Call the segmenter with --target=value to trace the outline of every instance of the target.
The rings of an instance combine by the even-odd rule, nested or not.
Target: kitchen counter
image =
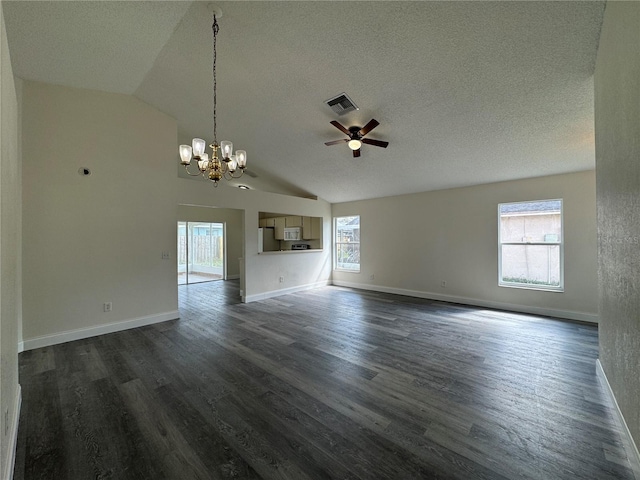
[[[258,255],[273,254],[286,254],[295,253],[295,254],[299,253],[320,252],[324,251],[322,250],[324,249],[307,249],[303,250],[286,250],[270,251],[266,251],[258,253]]]

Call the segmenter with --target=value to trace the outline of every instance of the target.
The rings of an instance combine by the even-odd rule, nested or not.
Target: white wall
[[[244,223],[242,210],[225,208],[213,208],[199,207],[184,205],[179,205],[177,212],[177,221],[224,223],[226,226],[225,236],[226,234],[227,278],[239,278],[240,271],[238,259],[242,257],[244,246]]]
[[[180,204],[244,209],[244,223],[245,239],[243,256],[245,268],[244,275],[244,296],[246,301],[253,301],[285,293],[327,284],[331,277],[330,232],[331,207],[326,201],[307,199],[251,190],[243,190],[222,184],[215,189],[210,183],[179,178],[177,182],[177,197]],[[259,211],[280,212],[293,215],[323,217],[324,250],[317,252],[305,252],[258,254]],[[284,283],[279,282],[280,276],[284,277]]]
[[[640,479],[640,222],[640,54],[640,2],[607,2],[595,71],[595,106],[597,197],[599,254],[599,301],[601,321],[599,329],[600,361],[633,445],[629,458],[635,461]]]
[[[423,193],[332,205],[332,216],[361,215],[361,273],[333,272],[333,282],[337,284],[508,309],[597,322],[597,261],[595,193],[595,174],[586,172]],[[563,198],[565,251],[565,292],[561,293],[498,287],[497,207],[498,203]],[[440,287],[443,280],[447,282],[446,288]]]
[[[177,316],[176,248],[175,147],[177,140],[177,128],[174,120],[131,96],[56,86],[34,82],[25,82],[23,96],[23,278],[23,337],[26,349]],[[87,166],[93,173],[87,177],[79,176],[77,169]],[[113,302],[113,312],[103,312],[103,302]],[[172,252],[170,260],[162,260],[162,251]]]
[[[12,71],[7,43],[4,17],[0,7],[0,476],[11,479],[19,413],[20,391],[18,383],[18,337],[20,328],[21,296],[21,187],[19,103]],[[5,420],[5,411],[9,419]]]

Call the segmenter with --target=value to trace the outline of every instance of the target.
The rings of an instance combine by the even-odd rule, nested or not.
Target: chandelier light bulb
[[[209,159],[208,154],[204,153],[200,158],[198,162],[198,166],[200,170],[204,172],[208,167]]]
[[[237,167],[241,169],[247,168],[246,167],[247,158],[246,151],[242,150],[237,150],[236,153]]]
[[[181,164],[184,165],[189,165],[191,161],[192,153],[192,147],[188,145],[180,145],[179,149],[181,160]]]
[[[227,165],[228,170],[230,173],[234,173],[236,171],[237,167],[237,157],[236,155],[232,155],[230,158],[230,160]]]
[[[233,143],[229,141],[221,141],[220,146],[222,153],[222,158],[225,159],[229,159],[231,156],[233,152]]]
[[[204,153],[206,146],[206,141],[200,138],[194,138],[192,142],[193,149],[192,147],[194,157],[201,157]]]

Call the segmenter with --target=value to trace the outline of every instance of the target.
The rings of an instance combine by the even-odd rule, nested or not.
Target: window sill
[[[503,283],[499,283],[498,286],[500,287],[520,289],[529,290],[541,291],[555,293],[564,293],[564,287],[547,287],[540,285],[531,285],[517,284]]]

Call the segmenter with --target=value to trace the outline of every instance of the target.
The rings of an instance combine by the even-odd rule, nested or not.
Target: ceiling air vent
[[[358,110],[358,108],[353,101],[349,98],[347,94],[343,92],[343,93],[326,101],[327,105],[338,115],[342,115],[355,110]]]

